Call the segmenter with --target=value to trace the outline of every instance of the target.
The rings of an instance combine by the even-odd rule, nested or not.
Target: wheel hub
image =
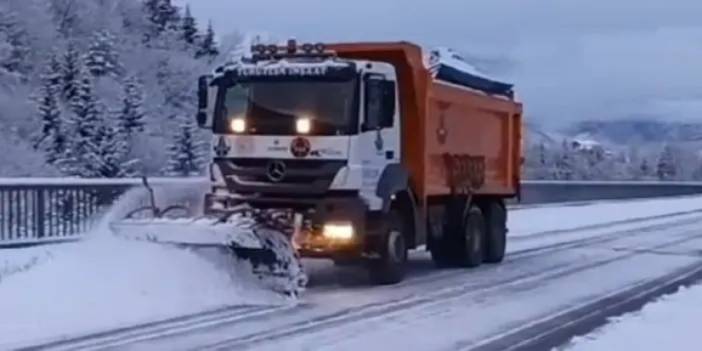
[[[473,251],[476,252],[480,250],[482,245],[481,239],[482,237],[480,229],[475,229],[472,234],[473,238],[472,237],[473,247]]]
[[[403,240],[402,239],[401,234],[398,230],[394,230],[389,232],[388,239],[388,252],[389,256],[392,260],[396,262],[400,262],[404,260],[404,253],[405,249]]]

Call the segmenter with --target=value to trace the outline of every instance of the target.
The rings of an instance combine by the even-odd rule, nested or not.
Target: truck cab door
[[[396,82],[382,74],[374,73],[369,73],[364,76],[362,97],[363,101],[362,108],[363,116],[358,143],[355,147],[362,169],[362,187],[361,192],[366,194],[366,198],[374,198],[380,176],[387,165],[400,162],[400,135],[399,116],[397,104]]]

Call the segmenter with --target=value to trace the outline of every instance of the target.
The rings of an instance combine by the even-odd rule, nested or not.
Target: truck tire
[[[431,257],[436,266],[440,268],[446,268],[455,267],[458,265],[457,261],[458,251],[456,248],[458,241],[459,234],[462,230],[462,220],[461,215],[465,209],[465,205],[456,205],[449,202],[446,206],[446,211],[444,215],[442,227],[442,234],[440,238],[431,238],[432,242],[430,248]]]
[[[457,251],[457,266],[472,268],[480,266],[484,259],[485,243],[484,245],[485,235],[485,221],[481,210],[476,206],[471,206],[465,216],[461,235],[457,237],[458,241],[456,244]]]
[[[369,277],[372,283],[380,285],[395,284],[401,282],[405,276],[408,253],[406,238],[407,228],[400,211],[396,209],[391,209],[388,215],[388,224],[386,233],[383,235],[383,239],[378,250],[380,258],[369,260]]]
[[[506,228],[507,214],[506,209],[502,203],[497,201],[491,201],[483,207],[486,221],[485,259],[485,263],[498,263],[502,262],[505,256],[506,248],[506,242],[507,226]]]

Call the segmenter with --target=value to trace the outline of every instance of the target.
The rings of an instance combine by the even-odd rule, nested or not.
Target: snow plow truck
[[[285,270],[300,257],[327,258],[340,265],[357,264],[366,266],[372,283],[393,284],[404,280],[408,250],[425,247],[438,266],[471,267],[502,261],[506,251],[506,199],[519,196],[521,162],[522,104],[515,99],[512,85],[482,76],[452,51],[445,49],[428,51],[408,42],[301,44],[292,40],[282,45],[252,45],[250,55],[220,67],[199,79],[197,123],[213,133],[210,189],[204,200],[204,217],[225,219],[243,213],[278,233],[252,244],[250,234],[245,241],[227,233],[227,243],[239,257],[257,262],[281,265],[274,246],[289,245],[296,256],[284,262]]]

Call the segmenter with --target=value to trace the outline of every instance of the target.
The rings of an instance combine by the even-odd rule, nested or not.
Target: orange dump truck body
[[[341,58],[368,60],[390,63],[396,68],[401,105],[402,131],[402,163],[409,171],[412,188],[419,200],[425,203],[430,197],[447,195],[458,192],[468,192],[479,195],[493,195],[501,197],[511,197],[517,195],[519,191],[521,156],[521,127],[522,105],[511,98],[499,96],[492,96],[482,92],[435,79],[425,64],[422,49],[411,43],[399,42],[395,43],[355,43],[333,44],[328,47]]]

